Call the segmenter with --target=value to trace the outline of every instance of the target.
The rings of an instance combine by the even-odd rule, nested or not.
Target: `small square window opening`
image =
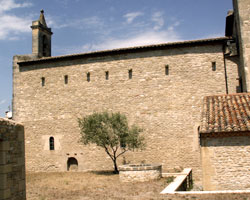
[[[41,79],[42,83],[41,81],[42,86],[45,86],[45,77],[42,77]]]
[[[109,71],[107,71],[106,70],[105,75],[106,80],[109,80]]]
[[[90,72],[88,72],[87,75],[87,81],[90,82]]]
[[[129,79],[132,79],[132,69],[131,69],[128,71],[129,75]]]
[[[64,79],[65,84],[68,84],[68,75],[66,75],[65,74]]]
[[[165,75],[169,75],[169,65],[166,65],[165,68]]]
[[[216,71],[216,62],[212,62],[212,71]]]

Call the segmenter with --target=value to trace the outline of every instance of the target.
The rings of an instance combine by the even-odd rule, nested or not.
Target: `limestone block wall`
[[[162,167],[163,166],[155,164],[157,165],[139,164],[141,165],[125,165],[119,166],[119,177],[120,181],[125,182],[143,182],[151,180],[158,179],[162,177]]]
[[[26,200],[25,185],[25,161],[24,156],[25,158],[24,151],[24,127],[20,124],[18,124],[13,121],[7,120],[0,118],[0,200]]]
[[[222,137],[214,138],[202,138],[201,141],[202,169],[203,167],[203,190],[243,190],[250,189],[250,175],[249,171],[250,167],[250,136],[242,137],[228,137],[220,138]]]
[[[242,91],[241,90],[239,79],[240,75],[239,74],[239,60],[238,56],[234,56],[232,57],[227,57],[225,60],[226,69],[227,75],[227,81],[228,93],[230,94],[234,93],[238,93]]]
[[[191,167],[195,178],[201,177],[201,169],[198,130],[202,101],[202,97],[206,95],[226,93],[225,74],[222,43],[216,43],[166,48],[162,50],[149,50],[127,53],[118,53],[99,56],[79,58],[64,60],[57,59],[44,61],[39,63],[22,66],[14,65],[13,94],[14,94],[13,109],[14,119],[23,123],[26,129],[26,158],[28,171],[67,171],[67,161],[70,156],[78,160],[78,170],[101,169],[112,169],[112,162],[103,150],[94,145],[86,146],[79,143],[80,136],[77,118],[105,110],[124,113],[128,118],[130,124],[136,124],[144,129],[144,134],[147,145],[145,150],[125,154],[123,158],[119,158],[120,165],[123,160],[132,163],[158,163],[163,165],[163,171],[177,167]],[[49,137],[54,137],[55,149],[49,150]],[[212,62],[216,62],[216,70],[212,71]],[[132,69],[132,79],[129,79],[128,71]],[[228,66],[232,65],[228,72],[235,67],[231,61]],[[236,79],[237,75],[232,74],[232,80]],[[235,93],[236,85],[231,86]],[[106,81],[106,72],[110,74]],[[91,80],[87,81],[88,72]],[[165,70],[168,65],[168,75]],[[68,82],[64,83],[67,75]],[[44,86],[41,82],[44,77]]]
[[[239,47],[241,66],[241,72],[243,76],[244,89],[245,93],[250,91],[250,41],[250,4],[249,0],[233,0],[234,8],[234,10],[236,18],[237,31]]]
[[[177,192],[170,194],[166,194],[162,195],[162,198],[164,198],[164,200],[184,200],[182,199],[189,200],[231,200],[249,200],[250,193],[249,189],[248,191],[238,191],[234,190],[236,191],[208,191],[194,192],[196,191],[190,192]]]

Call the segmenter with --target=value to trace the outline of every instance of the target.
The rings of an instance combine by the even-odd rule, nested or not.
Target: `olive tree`
[[[140,135],[142,129],[134,125],[129,128],[126,116],[120,113],[113,113],[103,112],[101,113],[95,113],[91,115],[78,119],[80,129],[81,137],[81,141],[85,144],[93,143],[100,147],[102,147],[108,155],[112,160],[114,165],[114,173],[119,173],[117,165],[117,158],[122,155],[129,150],[142,149],[145,145],[144,141],[144,137]]]

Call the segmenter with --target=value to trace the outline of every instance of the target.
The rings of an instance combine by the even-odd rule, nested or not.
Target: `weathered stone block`
[[[0,141],[0,151],[6,151],[10,150],[10,145],[9,141]]]
[[[7,165],[0,165],[0,174],[3,174],[11,172],[12,168],[13,167],[9,164]]]
[[[6,152],[4,151],[0,151],[0,165],[3,165],[7,163]]]
[[[0,184],[0,190],[4,190],[4,189],[8,188],[7,179],[7,174],[0,174],[0,181],[1,179]]]
[[[10,198],[11,196],[11,190],[10,189],[6,189],[4,190],[0,190],[0,200],[4,200]]]

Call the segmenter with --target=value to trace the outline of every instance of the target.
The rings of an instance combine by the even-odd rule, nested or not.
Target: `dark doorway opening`
[[[75,157],[70,157],[69,159],[68,157],[67,166],[67,170],[70,171],[77,171],[78,169],[78,163],[77,159],[73,158]]]

